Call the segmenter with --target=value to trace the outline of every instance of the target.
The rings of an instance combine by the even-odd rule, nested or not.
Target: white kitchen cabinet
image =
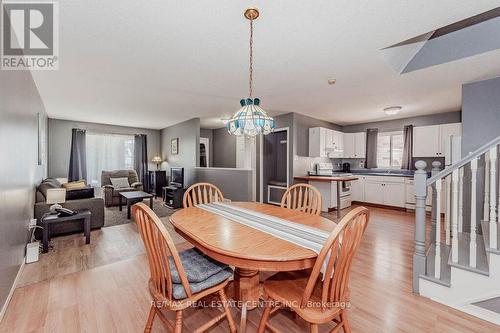
[[[343,157],[343,133],[338,131],[320,127],[314,128],[309,128],[309,157]]]
[[[315,127],[317,128],[309,128],[309,157],[327,157],[326,145],[326,141],[327,137],[325,128]]]
[[[365,158],[366,152],[366,133],[364,132],[357,132],[359,133],[355,133],[355,158]]]
[[[334,148],[334,142],[333,131],[325,128],[326,129],[319,130],[322,131],[324,133],[325,137],[325,148],[328,152],[328,150],[333,150]]]
[[[366,136],[365,132],[360,132],[356,133],[344,133],[344,151],[343,158],[364,158],[366,149],[365,147],[366,143]]]
[[[363,176],[359,176],[357,180],[351,181],[351,197],[352,201],[366,202],[365,199],[365,181],[366,177]]]
[[[374,181],[367,178],[365,182],[365,202],[369,203],[380,204],[384,204],[383,187],[382,185],[383,183],[379,181]]]
[[[404,183],[397,183],[385,182],[383,185],[384,204],[386,205],[398,207],[405,207],[405,187]]]
[[[415,209],[415,203],[416,203],[414,187],[414,180],[411,178],[407,178],[405,182],[405,189],[406,197],[405,201],[406,201],[405,205],[407,209]],[[442,186],[441,199],[441,213],[445,213],[446,209],[446,184],[443,180]],[[426,210],[431,212],[432,206],[432,189],[429,185],[427,189],[426,206]]]
[[[344,133],[344,158],[354,158],[355,152],[355,133]]]
[[[433,126],[427,126],[415,127],[413,130],[413,157],[439,157],[440,147],[439,142],[440,132],[439,125],[435,125]]]
[[[344,148],[344,133],[339,131],[331,130],[332,131],[333,143],[333,147],[332,147],[334,150],[343,152]]]
[[[440,125],[441,129],[440,136],[440,151],[444,154],[445,158],[445,165],[449,165],[452,163],[451,158],[452,160],[451,141],[451,136],[460,137],[459,144],[461,144],[462,128],[462,123],[453,123],[449,124]],[[462,156],[452,157],[458,161]],[[461,154],[461,147],[457,153],[457,154]]]
[[[450,146],[450,137],[452,136],[461,137],[462,127],[461,123],[451,123],[453,124],[448,124],[428,126],[421,126],[413,128],[413,157],[445,157],[445,164],[449,164],[448,161],[451,157]]]
[[[364,183],[365,191],[365,202],[397,207],[405,207],[405,180],[403,177],[377,176],[366,176],[366,179]]]

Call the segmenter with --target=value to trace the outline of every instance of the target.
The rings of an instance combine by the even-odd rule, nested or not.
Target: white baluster
[[[463,184],[464,173],[464,169],[463,167],[459,169],[459,192],[458,213],[458,230],[459,232],[463,232]]]
[[[490,171],[489,160],[489,154],[488,152],[484,154],[485,167],[484,180],[484,193],[483,220],[485,221],[489,221],[489,212],[490,208],[489,203],[489,190],[490,186],[489,175]]]
[[[450,246],[450,240],[451,218],[451,176],[449,176],[445,178],[446,186],[446,201],[445,222],[445,241],[446,245]]]
[[[436,203],[435,207],[436,214],[436,235],[435,240],[436,238],[435,253],[435,268],[434,275],[436,279],[440,279],[441,259],[441,200],[442,180],[438,179],[435,184],[436,192]]]
[[[458,261],[458,199],[459,195],[458,186],[459,171],[455,169],[452,173],[452,213],[451,217],[452,227],[452,261],[457,264]]]
[[[476,195],[477,187],[476,189],[477,179],[477,174],[478,160],[474,159],[470,162],[471,172],[471,202],[470,207],[471,211],[470,218],[470,249],[469,256],[470,254],[469,262],[471,267],[476,267],[476,255],[477,257],[476,248],[477,248],[476,243],[476,209],[477,211]]]
[[[489,222],[490,230],[490,248],[497,249],[497,221],[496,202],[497,204],[496,195],[496,172],[497,150],[497,146],[491,148],[489,153],[490,167],[490,196],[489,194],[490,204]]]

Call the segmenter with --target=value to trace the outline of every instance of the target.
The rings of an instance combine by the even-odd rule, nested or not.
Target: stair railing
[[[414,186],[416,202],[415,209],[415,245],[413,259],[413,289],[414,293],[419,293],[419,277],[426,274],[426,202],[429,187],[432,191],[431,224],[430,244],[435,247],[434,256],[434,278],[438,280],[441,278],[441,251],[443,246],[442,237],[442,231],[444,228],[444,246],[451,246],[451,259],[453,263],[458,263],[459,255],[459,232],[470,232],[469,247],[468,251],[470,267],[477,267],[477,195],[478,173],[478,160],[482,159],[485,161],[484,174],[483,212],[482,219],[489,222],[489,248],[498,249],[497,238],[497,209],[500,205],[500,198],[497,192],[497,178],[496,174],[498,157],[498,146],[500,142],[500,137],[498,137],[441,171],[437,171],[441,163],[433,161],[433,170],[430,178],[425,170],[427,166],[426,161],[419,161],[415,162]],[[464,230],[464,186],[470,187],[470,230]],[[464,168],[470,169],[471,178],[470,183],[464,184]],[[444,195],[444,208],[441,203]]]

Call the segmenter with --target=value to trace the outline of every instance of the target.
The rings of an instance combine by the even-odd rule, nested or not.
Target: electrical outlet
[[[36,226],[37,222],[37,219],[33,218],[31,218],[29,223],[28,228],[32,228]]]

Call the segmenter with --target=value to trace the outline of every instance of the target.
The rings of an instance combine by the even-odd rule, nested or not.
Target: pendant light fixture
[[[260,107],[260,98],[253,98],[253,21],[259,17],[259,11],[255,8],[247,8],[244,13],[245,18],[250,21],[250,42],[249,46],[250,50],[249,57],[249,98],[239,100],[241,107],[228,121],[226,126],[230,134],[254,136],[261,134],[265,135],[273,132],[275,125],[274,119],[268,116],[266,112]]]

